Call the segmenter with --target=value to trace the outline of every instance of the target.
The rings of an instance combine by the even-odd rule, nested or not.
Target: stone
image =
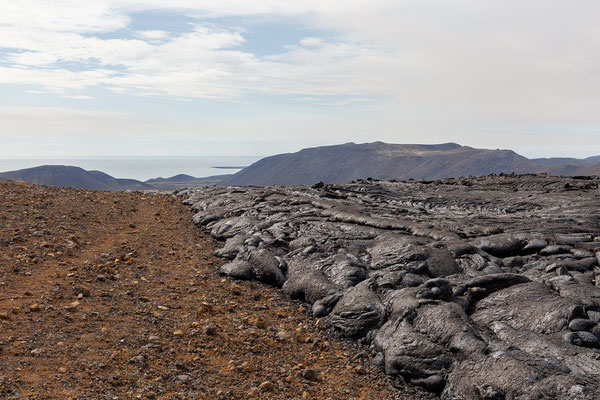
[[[66,306],[65,305],[65,309],[70,312],[74,312],[78,311],[78,307],[79,307],[80,303],[79,301],[75,301]]]
[[[89,297],[91,294],[91,290],[89,287],[82,285],[80,285],[75,288],[75,291],[77,295],[81,294],[86,297]]]
[[[559,254],[570,253],[572,249],[572,247],[571,246],[563,245],[550,245],[540,250],[539,254],[543,256],[547,256]]]
[[[355,339],[365,336],[369,330],[377,328],[383,323],[385,314],[385,309],[378,296],[372,289],[373,281],[363,281],[348,292],[338,301],[329,318],[332,325],[344,335]]]
[[[131,358],[129,361],[130,363],[137,366],[141,368],[145,368],[146,366],[146,358],[145,356],[140,354]]]
[[[256,315],[250,315],[249,317],[245,318],[245,322],[260,329],[264,329],[268,327],[268,323],[265,319],[260,317]]]
[[[580,332],[570,332],[564,335],[565,341],[571,344],[578,346],[587,347],[591,347],[596,348],[600,343],[600,339],[593,334],[589,332],[582,331]]]
[[[304,369],[301,374],[301,376],[305,379],[313,382],[319,380],[319,377],[320,371],[316,369]]]
[[[527,241],[526,245],[523,247],[522,252],[527,254],[528,253],[533,253],[538,252],[543,249],[548,245],[547,241],[542,239],[532,239],[528,241]]]
[[[258,386],[258,390],[261,392],[271,392],[275,389],[275,385],[272,382],[268,381],[264,381]]]
[[[292,298],[314,303],[330,295],[340,291],[342,289],[330,281],[328,277],[320,270],[308,269],[304,269],[296,270],[295,267],[289,275],[287,280],[283,286],[283,291]]]
[[[508,234],[498,234],[479,238],[474,243],[473,241],[474,246],[494,256],[510,256],[519,254],[526,244],[523,240],[514,235]]]
[[[217,328],[215,325],[208,325],[204,327],[203,331],[205,335],[210,336],[214,336],[218,333],[218,329]]]
[[[229,276],[235,279],[246,280],[252,280],[255,276],[254,271],[252,265],[247,261],[241,259],[237,259],[220,267],[221,274]]]
[[[422,299],[441,299],[446,298],[452,294],[452,289],[450,284],[447,280],[440,278],[435,278],[427,281],[421,286],[416,294],[416,297]]]
[[[576,318],[569,322],[568,328],[572,331],[588,331],[598,324],[597,323],[588,319]]]
[[[35,357],[40,357],[45,351],[43,350],[45,349],[39,348],[31,351],[30,354]]]
[[[460,271],[457,264],[451,254],[447,251],[435,248],[430,250],[426,261],[428,269],[430,276],[436,278],[440,278],[459,273]]]
[[[278,287],[282,287],[285,282],[285,278],[281,269],[279,262],[272,253],[264,249],[254,250],[249,252],[247,258],[248,262],[252,265],[253,270],[257,280]]]

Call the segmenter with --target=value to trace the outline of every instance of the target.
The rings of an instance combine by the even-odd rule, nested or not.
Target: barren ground
[[[370,367],[368,358],[360,348],[333,338],[320,320],[308,317],[300,303],[292,303],[271,289],[256,283],[236,283],[222,278],[215,272],[223,262],[211,256],[217,243],[190,223],[191,211],[169,196],[59,189],[0,181],[0,399],[130,399],[135,398],[188,399],[293,399],[298,398],[329,399],[420,399],[428,396],[409,388],[400,391],[392,389],[384,375]]]

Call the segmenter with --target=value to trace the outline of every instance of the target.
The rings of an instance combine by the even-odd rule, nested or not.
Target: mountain
[[[351,143],[304,149],[295,153],[282,154],[264,158],[224,180],[221,184],[234,186],[255,185],[306,185],[321,181],[328,183],[343,183],[358,179],[373,178],[386,180],[425,179],[506,173],[527,173],[542,172],[545,168],[510,150],[498,150],[478,149],[453,143],[430,145],[408,144],[389,144],[381,142],[359,144]]]
[[[172,190],[189,187],[196,187],[218,185],[224,180],[232,176],[231,174],[218,175],[199,178],[184,174],[180,174],[167,178],[160,177],[147,180],[145,183],[150,185],[156,189],[161,190]]]
[[[320,181],[327,183],[346,183],[354,180],[370,178],[385,180],[425,179],[429,180],[453,177],[478,176],[505,173],[547,173],[551,175],[581,176],[600,175],[600,156],[593,156],[585,159],[567,158],[552,158],[528,159],[510,150],[481,149],[450,143],[429,145],[417,144],[391,144],[380,142],[359,144],[351,143],[303,149],[295,153],[280,154],[264,158],[232,175],[220,175],[198,178],[185,174],[181,174],[166,178],[159,177],[142,182],[131,179],[118,179],[99,171],[87,171],[79,167],[48,165],[15,171],[0,173],[0,179],[9,179],[52,186],[61,186],[101,190],[173,190],[182,188],[217,185],[224,186],[310,185]]]
[[[73,166],[51,165],[45,165],[36,167],[0,173],[0,180],[12,180],[51,186],[80,188],[92,190],[108,190],[112,191],[123,190],[141,190],[154,189],[151,185],[132,179],[118,179],[100,171],[88,171],[81,168]]]
[[[582,172],[577,174],[578,175],[589,176],[593,175],[598,176],[600,176],[600,159],[598,163],[598,164],[585,168],[582,170],[577,172]]]
[[[585,159],[586,160],[591,161],[596,163],[600,163],[600,155],[596,155],[598,156],[592,156]]]
[[[552,175],[570,176],[581,175],[598,175],[600,163],[600,156],[593,156],[584,159],[568,158],[557,157],[555,158],[550,158],[532,159],[531,161],[543,167],[544,171]]]
[[[147,180],[145,183],[167,183],[165,182],[172,183],[177,183],[191,181],[198,179],[192,176],[184,174],[179,174],[174,176],[167,178],[160,177]]]

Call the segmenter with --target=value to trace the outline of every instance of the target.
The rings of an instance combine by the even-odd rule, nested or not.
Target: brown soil
[[[307,316],[300,304],[281,298],[277,291],[252,283],[235,283],[218,276],[215,271],[222,262],[211,255],[218,244],[191,224],[189,211],[176,199],[168,196],[133,193],[119,193],[50,188],[11,182],[0,182],[0,398],[13,399],[247,399],[418,399],[430,397],[410,388],[395,391],[382,373],[370,367],[365,353],[360,348],[330,337],[322,322]]]

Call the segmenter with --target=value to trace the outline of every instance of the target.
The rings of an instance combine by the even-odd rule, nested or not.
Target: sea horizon
[[[137,179],[143,181],[154,178],[161,177],[165,178],[180,174],[190,175],[198,178],[203,177],[236,173],[244,167],[248,166],[262,158],[257,156],[239,156],[235,157],[227,156],[68,156],[64,157],[58,156],[39,156],[35,157],[20,157],[0,158],[0,173],[45,165],[63,165],[80,167],[87,170],[98,170],[117,178]]]

